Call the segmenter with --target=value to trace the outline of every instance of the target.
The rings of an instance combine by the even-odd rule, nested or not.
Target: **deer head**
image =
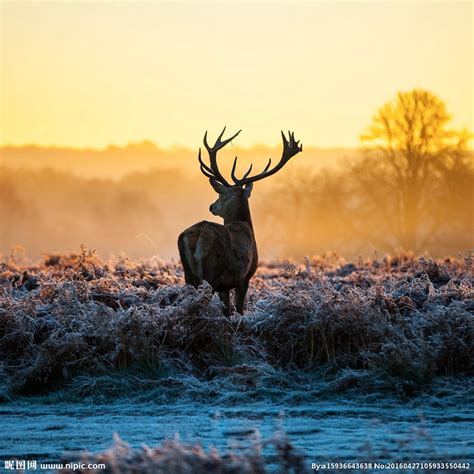
[[[238,204],[246,201],[250,197],[253,185],[252,183],[248,184],[243,187],[237,186],[228,187],[224,186],[217,181],[211,179],[210,182],[215,191],[219,194],[218,199],[209,207],[212,214],[219,216],[229,221],[233,220],[232,215],[238,207]]]
[[[281,133],[283,142],[283,150],[281,159],[274,167],[270,169],[272,160],[270,158],[266,166],[262,172],[254,176],[250,176],[253,166],[252,164],[242,178],[237,178],[235,173],[237,165],[237,157],[235,157],[231,173],[231,177],[234,184],[229,184],[220,171],[217,162],[217,152],[240,134],[240,130],[228,139],[221,140],[225,131],[226,127],[223,130],[212,147],[207,143],[207,130],[204,136],[204,145],[208,152],[209,156],[209,165],[204,163],[201,156],[201,149],[199,149],[198,159],[200,164],[200,168],[203,174],[210,179],[210,183],[215,191],[219,194],[219,198],[210,206],[210,210],[213,214],[224,218],[224,222],[231,222],[238,219],[244,214],[248,214],[248,200],[251,194],[254,182],[272,175],[279,171],[292,157],[302,151],[302,146],[296,141],[292,132],[288,132],[288,140],[282,131]]]

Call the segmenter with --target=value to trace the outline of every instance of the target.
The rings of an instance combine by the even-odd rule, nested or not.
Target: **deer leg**
[[[185,282],[187,285],[191,285],[195,287],[196,288],[198,288],[199,284],[201,283],[198,278],[196,278],[187,264],[183,262],[183,266],[185,275]]]
[[[225,316],[230,316],[230,292],[228,289],[227,291],[223,291],[219,292],[219,294],[220,298],[224,305],[225,306],[224,313]]]
[[[189,260],[190,256],[187,248],[187,244],[185,236],[181,234],[178,240],[178,246],[180,257],[182,264],[185,276],[185,281],[187,285],[191,285],[197,288],[200,283],[199,278],[196,277],[194,273],[191,265]]]
[[[249,280],[245,280],[242,284],[237,287],[236,288],[235,298],[236,300],[236,311],[242,315],[243,315],[245,299],[249,284]]]

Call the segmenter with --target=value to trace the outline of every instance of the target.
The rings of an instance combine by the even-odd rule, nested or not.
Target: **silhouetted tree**
[[[373,235],[379,234],[379,242],[392,251],[401,247],[406,250],[419,251],[439,237],[442,225],[446,220],[445,206],[453,203],[453,177],[463,176],[467,179],[472,178],[472,164],[469,160],[467,145],[469,138],[468,132],[448,129],[450,118],[443,101],[430,92],[418,88],[407,92],[399,92],[394,100],[388,102],[378,110],[366,132],[361,137],[362,143],[369,145],[364,151],[364,158],[354,166],[353,173],[358,184],[357,194],[362,198],[359,208],[364,210],[363,227]],[[460,200],[472,208],[472,194],[468,191]],[[369,224],[381,221],[385,228],[378,232]]]

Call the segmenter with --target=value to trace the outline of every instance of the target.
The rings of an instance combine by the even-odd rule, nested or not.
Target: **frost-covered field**
[[[346,262],[333,255],[309,260],[299,267],[286,263],[260,266],[250,288],[247,314],[223,318],[219,300],[205,283],[198,290],[184,285],[181,266],[156,259],[135,264],[124,258],[104,263],[92,253],[84,251],[76,256],[47,256],[42,264],[26,266],[7,258],[0,270],[0,355],[2,362],[2,427],[0,431],[0,458],[24,457],[56,461],[63,455],[72,460],[71,451],[86,450],[96,453],[110,448],[114,431],[131,445],[130,449],[121,442],[96,458],[118,466],[118,472],[172,472],[173,466],[190,466],[190,472],[260,472],[264,468],[310,468],[310,462],[379,460],[404,461],[468,461],[473,459],[474,404],[473,375],[474,294],[471,257],[436,261],[404,255],[381,260]],[[182,441],[163,444],[178,432]],[[200,441],[204,452],[187,444]],[[219,454],[208,449],[217,446]]]

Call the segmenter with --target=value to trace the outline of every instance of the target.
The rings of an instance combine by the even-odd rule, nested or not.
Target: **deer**
[[[198,159],[201,171],[209,180],[212,187],[218,194],[218,198],[210,207],[210,212],[214,215],[223,218],[224,224],[206,221],[194,224],[179,235],[178,248],[184,271],[186,284],[198,287],[203,281],[207,281],[214,291],[218,293],[224,307],[224,316],[231,316],[230,291],[235,289],[235,311],[243,316],[245,300],[250,280],[256,271],[258,263],[258,252],[249,205],[249,199],[252,193],[253,183],[273,175],[283,168],[290,159],[302,151],[302,144],[295,140],[294,133],[288,131],[288,139],[282,131],[283,151],[279,162],[271,168],[271,157],[262,172],[251,176],[252,164],[241,178],[236,177],[237,156],[234,160],[231,173],[233,184],[229,184],[219,169],[217,161],[217,153],[240,134],[240,130],[229,138],[223,139],[225,126],[212,148],[207,142],[207,130],[204,135],[203,143],[209,155],[209,164],[204,163],[199,147]]]

